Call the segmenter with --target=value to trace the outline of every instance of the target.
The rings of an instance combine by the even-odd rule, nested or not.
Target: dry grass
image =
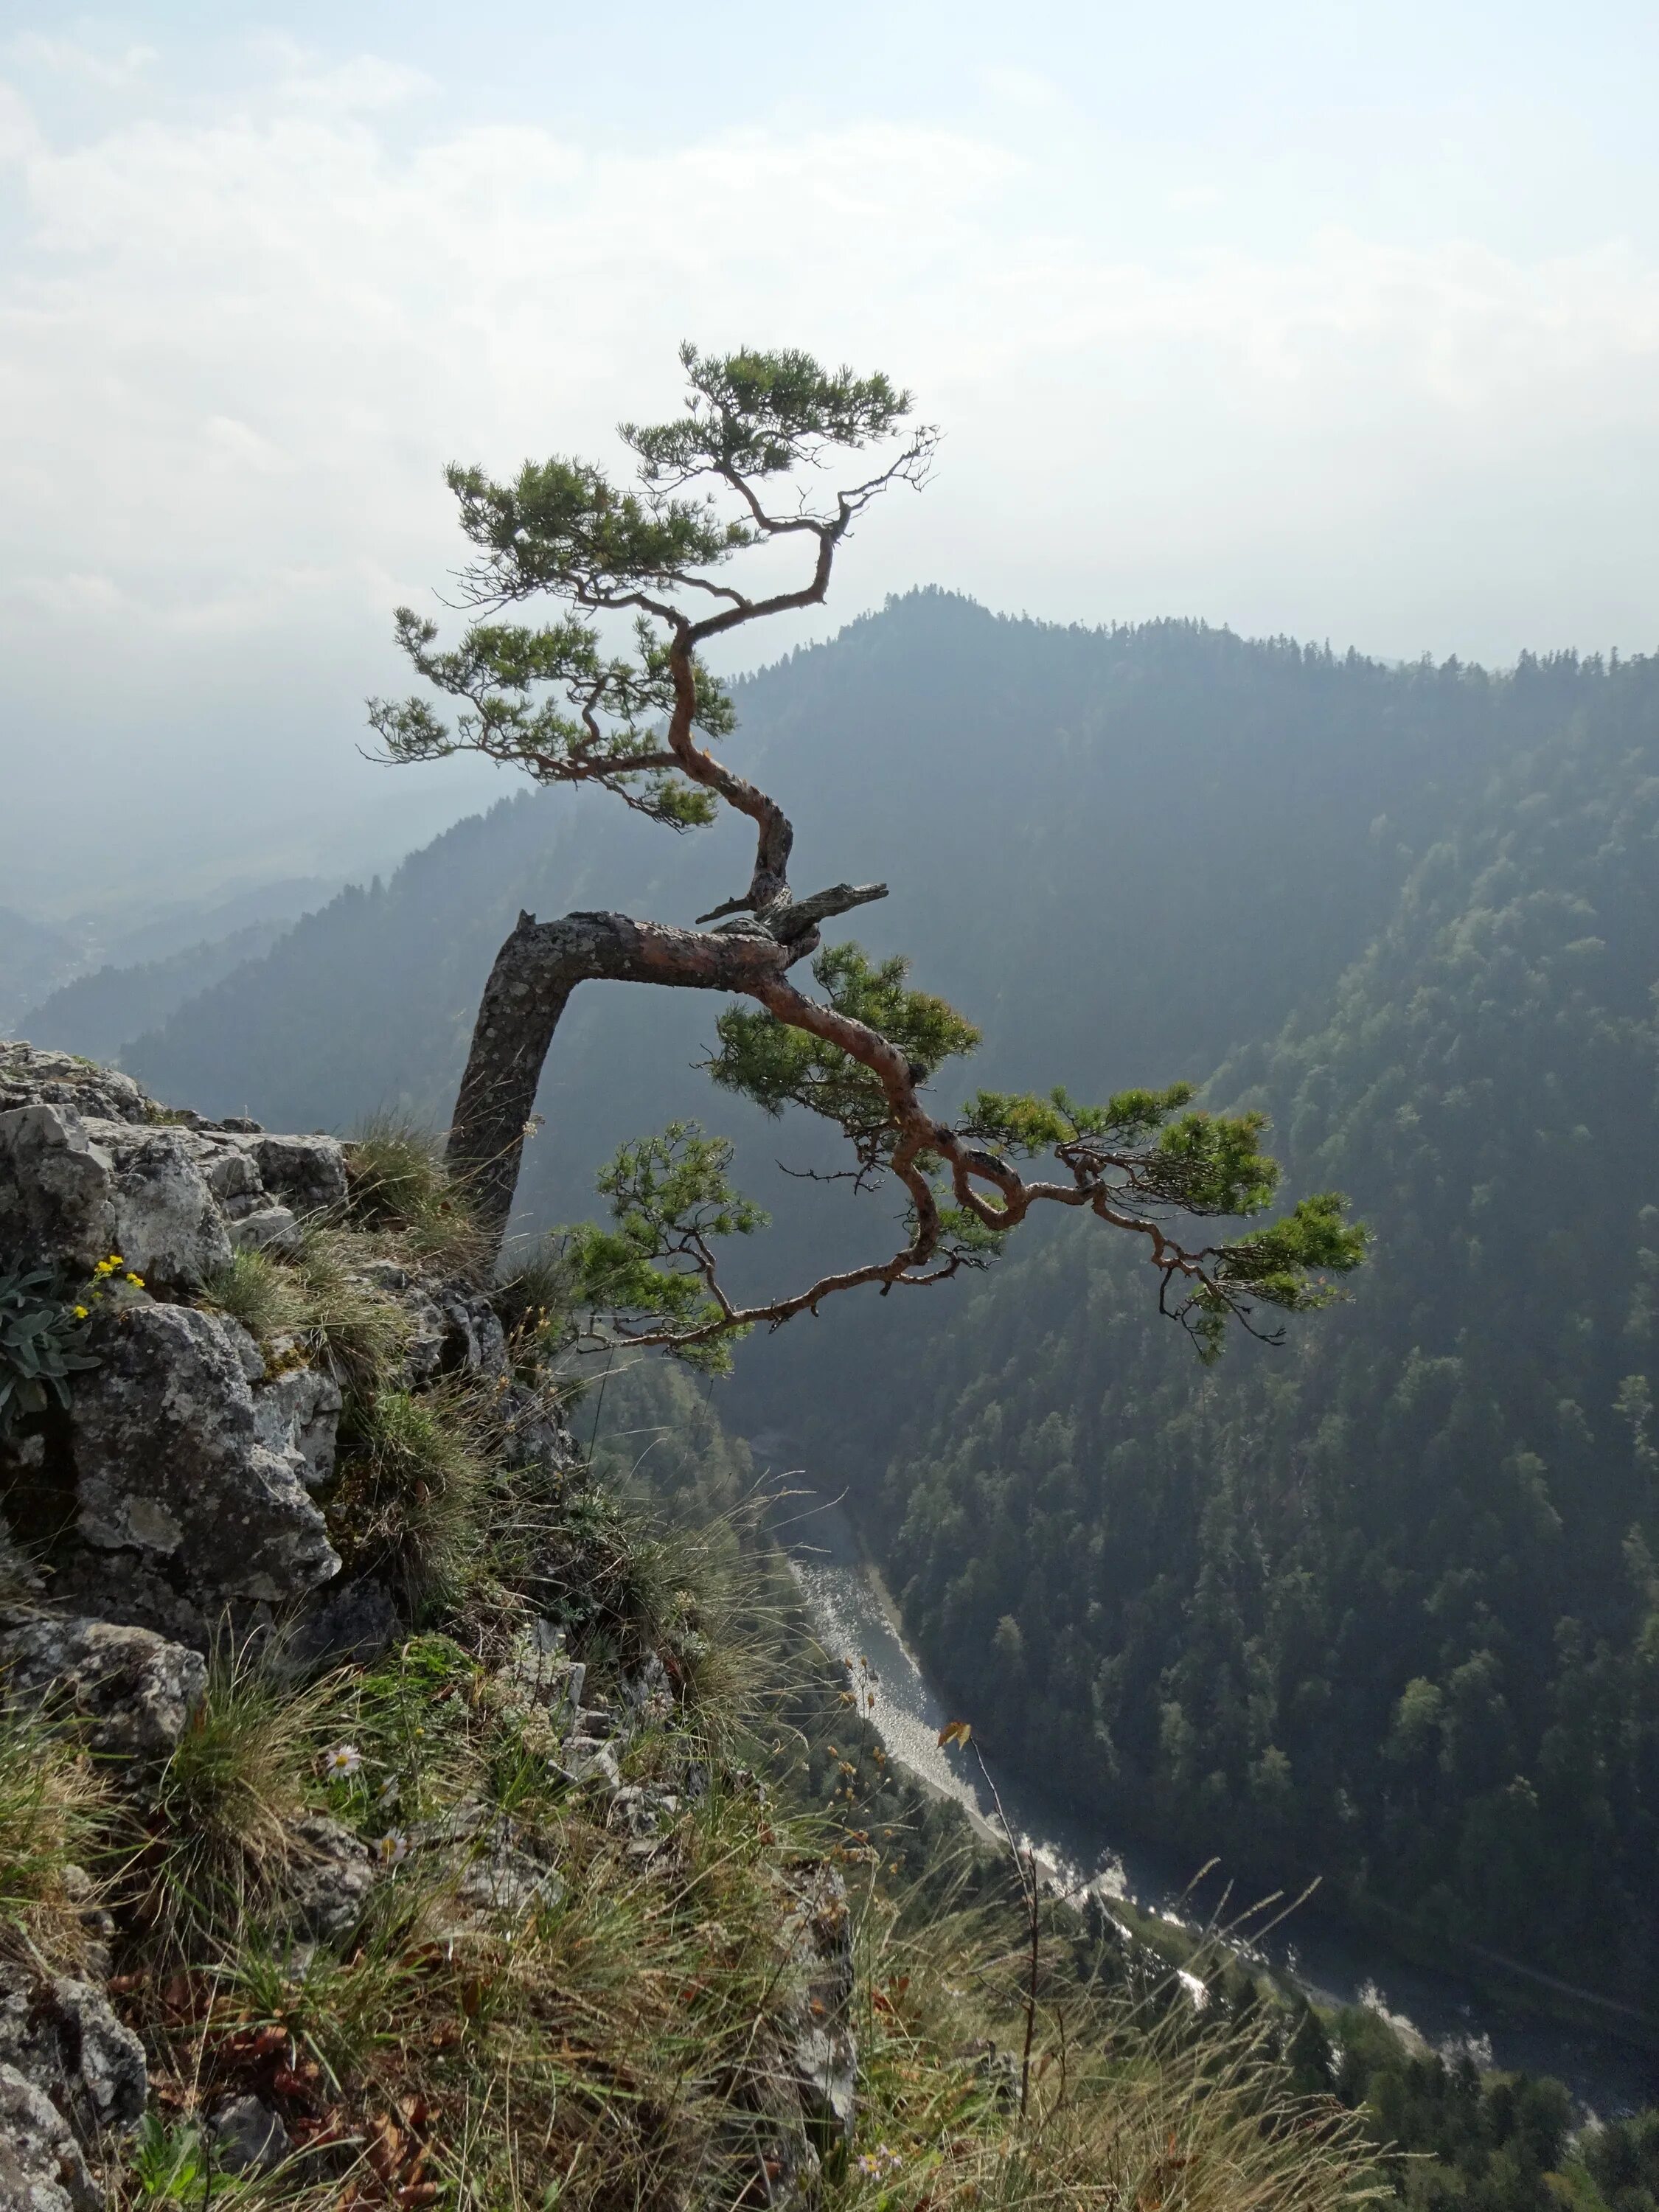
[[[32,1720],[0,1707],[0,1937],[26,1944],[49,1959],[73,1963],[86,1942],[79,1915],[92,1899],[82,1877],[107,1852],[111,1840],[111,1802],[90,1761],[69,1741]]]
[[[202,1285],[200,1303],[238,1322],[263,1346],[284,1334],[298,1334],[307,1322],[307,1305],[302,1284],[295,1271],[258,1249],[246,1249],[236,1252],[228,1265],[210,1274]]]
[[[1329,2212],[1389,2197],[1359,2119],[1329,2100],[1301,2100],[1287,2093],[1267,2021],[1248,2029],[1196,2013],[1180,1985],[1091,1987],[1051,1977],[1039,2011],[1028,2117],[1018,2113],[1021,1954],[1000,1944],[996,1916],[969,1916],[900,1936],[891,1908],[874,1903],[865,1917],[864,2014],[860,2024],[862,2106],[857,2152],[834,2193],[836,2205],[902,2212],[908,2208],[1101,2208],[1101,2212]],[[964,2047],[994,2042],[1010,2055],[998,2079]]]
[[[775,1872],[780,1840],[766,1808],[752,1795],[715,1796],[684,1814],[651,1871],[634,1870],[592,1808],[567,1806],[556,1828],[561,1893],[510,1927],[457,1926],[453,1888],[415,1860],[384,1883],[367,1924],[349,1951],[283,1954],[241,1942],[217,1969],[173,1974],[155,1984],[148,2025],[162,2099],[188,2109],[252,2089],[280,2103],[295,2143],[366,2146],[366,2187],[376,2200],[430,2184],[445,2203],[507,2211],[557,2203],[627,2210],[734,2203],[755,2174],[763,2122],[750,2108],[750,2085],[793,1987],[776,1938],[786,1903]]]
[[[363,1280],[357,1271],[363,1261],[375,1256],[372,1244],[359,1234],[315,1220],[302,1229],[300,1255],[290,1262],[252,1249],[237,1252],[229,1264],[210,1276],[202,1287],[201,1304],[240,1323],[265,1350],[291,1341],[360,1392],[373,1393],[391,1379],[409,1337],[410,1323],[398,1304]]]
[[[176,1958],[212,1948],[226,1931],[237,1930],[291,1855],[290,1824],[315,1797],[316,1761],[341,1688],[336,1677],[298,1686],[283,1668],[280,1645],[270,1638],[240,1642],[225,1632],[210,1652],[205,1694],[155,1784],[149,1844],[134,1863],[141,1888],[136,1916],[166,1955]]]
[[[305,1232],[301,1252],[291,1270],[303,1304],[300,1332],[313,1356],[321,1358],[338,1376],[361,1392],[369,1393],[385,1386],[398,1364],[410,1330],[408,1317],[394,1301],[375,1291],[356,1273],[364,1258],[372,1256],[362,1238],[338,1227],[313,1226]]]
[[[352,1425],[352,1451],[330,1506],[331,1528],[356,1567],[372,1569],[394,1584],[412,1616],[420,1620],[460,1605],[488,1569],[492,1553],[489,1520],[492,1479],[483,1447],[480,1417],[465,1390],[455,1386],[442,1386],[419,1395],[388,1389],[361,1406]]]

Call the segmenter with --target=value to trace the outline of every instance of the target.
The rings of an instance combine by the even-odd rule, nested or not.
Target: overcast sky
[[[113,892],[383,860],[497,787],[459,768],[393,775],[358,761],[363,694],[396,684],[387,613],[441,581],[459,546],[439,471],[452,456],[507,470],[530,452],[608,452],[615,419],[673,410],[677,340],[803,345],[902,379],[948,436],[927,495],[890,501],[848,549],[824,629],[918,581],[958,586],[998,608],[1090,622],[1176,613],[1395,654],[1510,659],[1522,647],[1659,647],[1659,8],[1640,3],[1119,5],[659,1],[151,4],[75,19],[61,2],[0,1],[0,903],[60,912]]]

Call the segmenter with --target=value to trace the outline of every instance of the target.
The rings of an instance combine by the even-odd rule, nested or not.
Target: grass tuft
[[[307,1326],[307,1312],[303,1287],[295,1271],[262,1251],[247,1248],[236,1252],[228,1265],[214,1272],[204,1281],[200,1302],[239,1323],[263,1346],[281,1335],[296,1334]]]
[[[477,1416],[465,1394],[451,1385],[417,1395],[388,1389],[360,1406],[351,1424],[351,1458],[331,1504],[330,1520],[356,1565],[382,1573],[394,1583],[416,1619],[459,1605],[489,1565],[490,1474],[480,1446]]]
[[[987,2208],[1179,2206],[1182,2212],[1330,2212],[1390,2197],[1361,2119],[1329,2099],[1294,2094],[1279,2058],[1271,2021],[1244,2028],[1223,2015],[1198,2013],[1175,1982],[1100,1984],[1059,1976],[1045,1986],[1026,2117],[1019,2116],[1018,2063],[986,2064],[982,2053],[1019,2052],[1023,1942],[995,1911],[929,1919],[904,1931],[890,1904],[874,1902],[864,1916],[860,2039],[862,2106],[855,2152],[831,2200],[841,2208]]]
[[[566,1249],[565,1238],[541,1237],[507,1257],[499,1273],[491,1297],[520,1364],[543,1364],[557,1358],[570,1345],[577,1273]]]
[[[238,1640],[224,1632],[210,1651],[205,1693],[159,1778],[155,1794],[151,1841],[140,1863],[149,1878],[140,1916],[157,1931],[165,1948],[177,1949],[234,1930],[294,1852],[291,1823],[308,1808],[326,1718],[338,1693],[332,1678],[298,1686],[283,1668],[274,1638]]]
[[[301,1333],[309,1349],[356,1389],[367,1395],[390,1384],[399,1365],[411,1328],[407,1316],[395,1302],[368,1285],[356,1271],[364,1255],[360,1241],[348,1231],[315,1226],[304,1232],[301,1252],[291,1268],[301,1303]]]
[[[90,1762],[68,1741],[34,1719],[0,1707],[0,1931],[28,1942],[47,1957],[72,1960],[85,1942],[79,1917],[89,1901],[83,1877],[87,1862],[101,1855],[110,1842],[108,1800]]]
[[[346,1149],[350,1212],[362,1226],[392,1234],[400,1252],[413,1261],[440,1272],[471,1278],[483,1271],[489,1254],[489,1240],[481,1232],[462,1187],[451,1177],[443,1163],[439,1139],[404,1116],[385,1113],[370,1118]]]

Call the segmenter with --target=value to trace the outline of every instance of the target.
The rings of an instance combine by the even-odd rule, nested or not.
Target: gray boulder
[[[567,1779],[581,1787],[594,1783],[611,1794],[621,1787],[619,1757],[611,1742],[580,1733],[570,1736],[563,1744],[557,1765]]]
[[[283,1206],[263,1205],[230,1221],[228,1230],[229,1240],[235,1251],[255,1250],[278,1257],[296,1257],[302,1249],[303,1237],[300,1225],[292,1210]]]
[[[281,2118],[251,2094],[230,2101],[217,2108],[209,2125],[216,2166],[227,2173],[262,2173],[279,2165],[290,2148],[290,2140]]]
[[[226,1140],[252,1159],[263,1189],[300,1216],[344,1206],[347,1189],[344,1150],[339,1140],[325,1135],[276,1134],[262,1131],[251,1134],[233,1134]]]
[[[199,1654],[144,1629],[82,1618],[41,1614],[14,1620],[0,1631],[0,1669],[5,1696],[15,1705],[71,1714],[88,1724],[88,1743],[95,1753],[113,1757],[146,1759],[165,1757],[176,1744],[205,1686],[206,1665]]]
[[[66,2121],[46,2094],[15,2066],[0,2062],[0,2212],[100,2212],[104,2196],[91,2178],[82,2150]]]
[[[131,1077],[70,1053],[32,1047],[25,1042],[0,1042],[0,1111],[39,1102],[65,1108],[82,1116],[142,1124],[151,1121],[155,1111],[146,1093]]]
[[[302,1676],[325,1664],[368,1664],[389,1645],[400,1629],[401,1618],[386,1585],[372,1577],[343,1583],[334,1583],[314,1594],[291,1620],[279,1651],[282,1663],[291,1674]]]
[[[90,1347],[101,1361],[76,1389],[70,1423],[82,1538],[100,1552],[134,1552],[141,1565],[163,1562],[203,1608],[238,1597],[277,1602],[301,1596],[337,1574],[340,1562],[292,1462],[260,1440],[252,1390],[234,1337],[216,1317],[191,1308],[138,1304],[98,1327]]]

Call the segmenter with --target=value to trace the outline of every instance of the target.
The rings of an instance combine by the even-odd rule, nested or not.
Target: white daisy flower
[[[323,1761],[324,1772],[330,1778],[353,1776],[360,1771],[363,1763],[360,1749],[349,1743],[342,1743],[334,1747],[325,1754]]]
[[[410,1855],[411,1848],[409,1838],[404,1832],[393,1830],[389,1832],[377,1840],[373,1848],[382,1864],[390,1867],[400,1865]]]

